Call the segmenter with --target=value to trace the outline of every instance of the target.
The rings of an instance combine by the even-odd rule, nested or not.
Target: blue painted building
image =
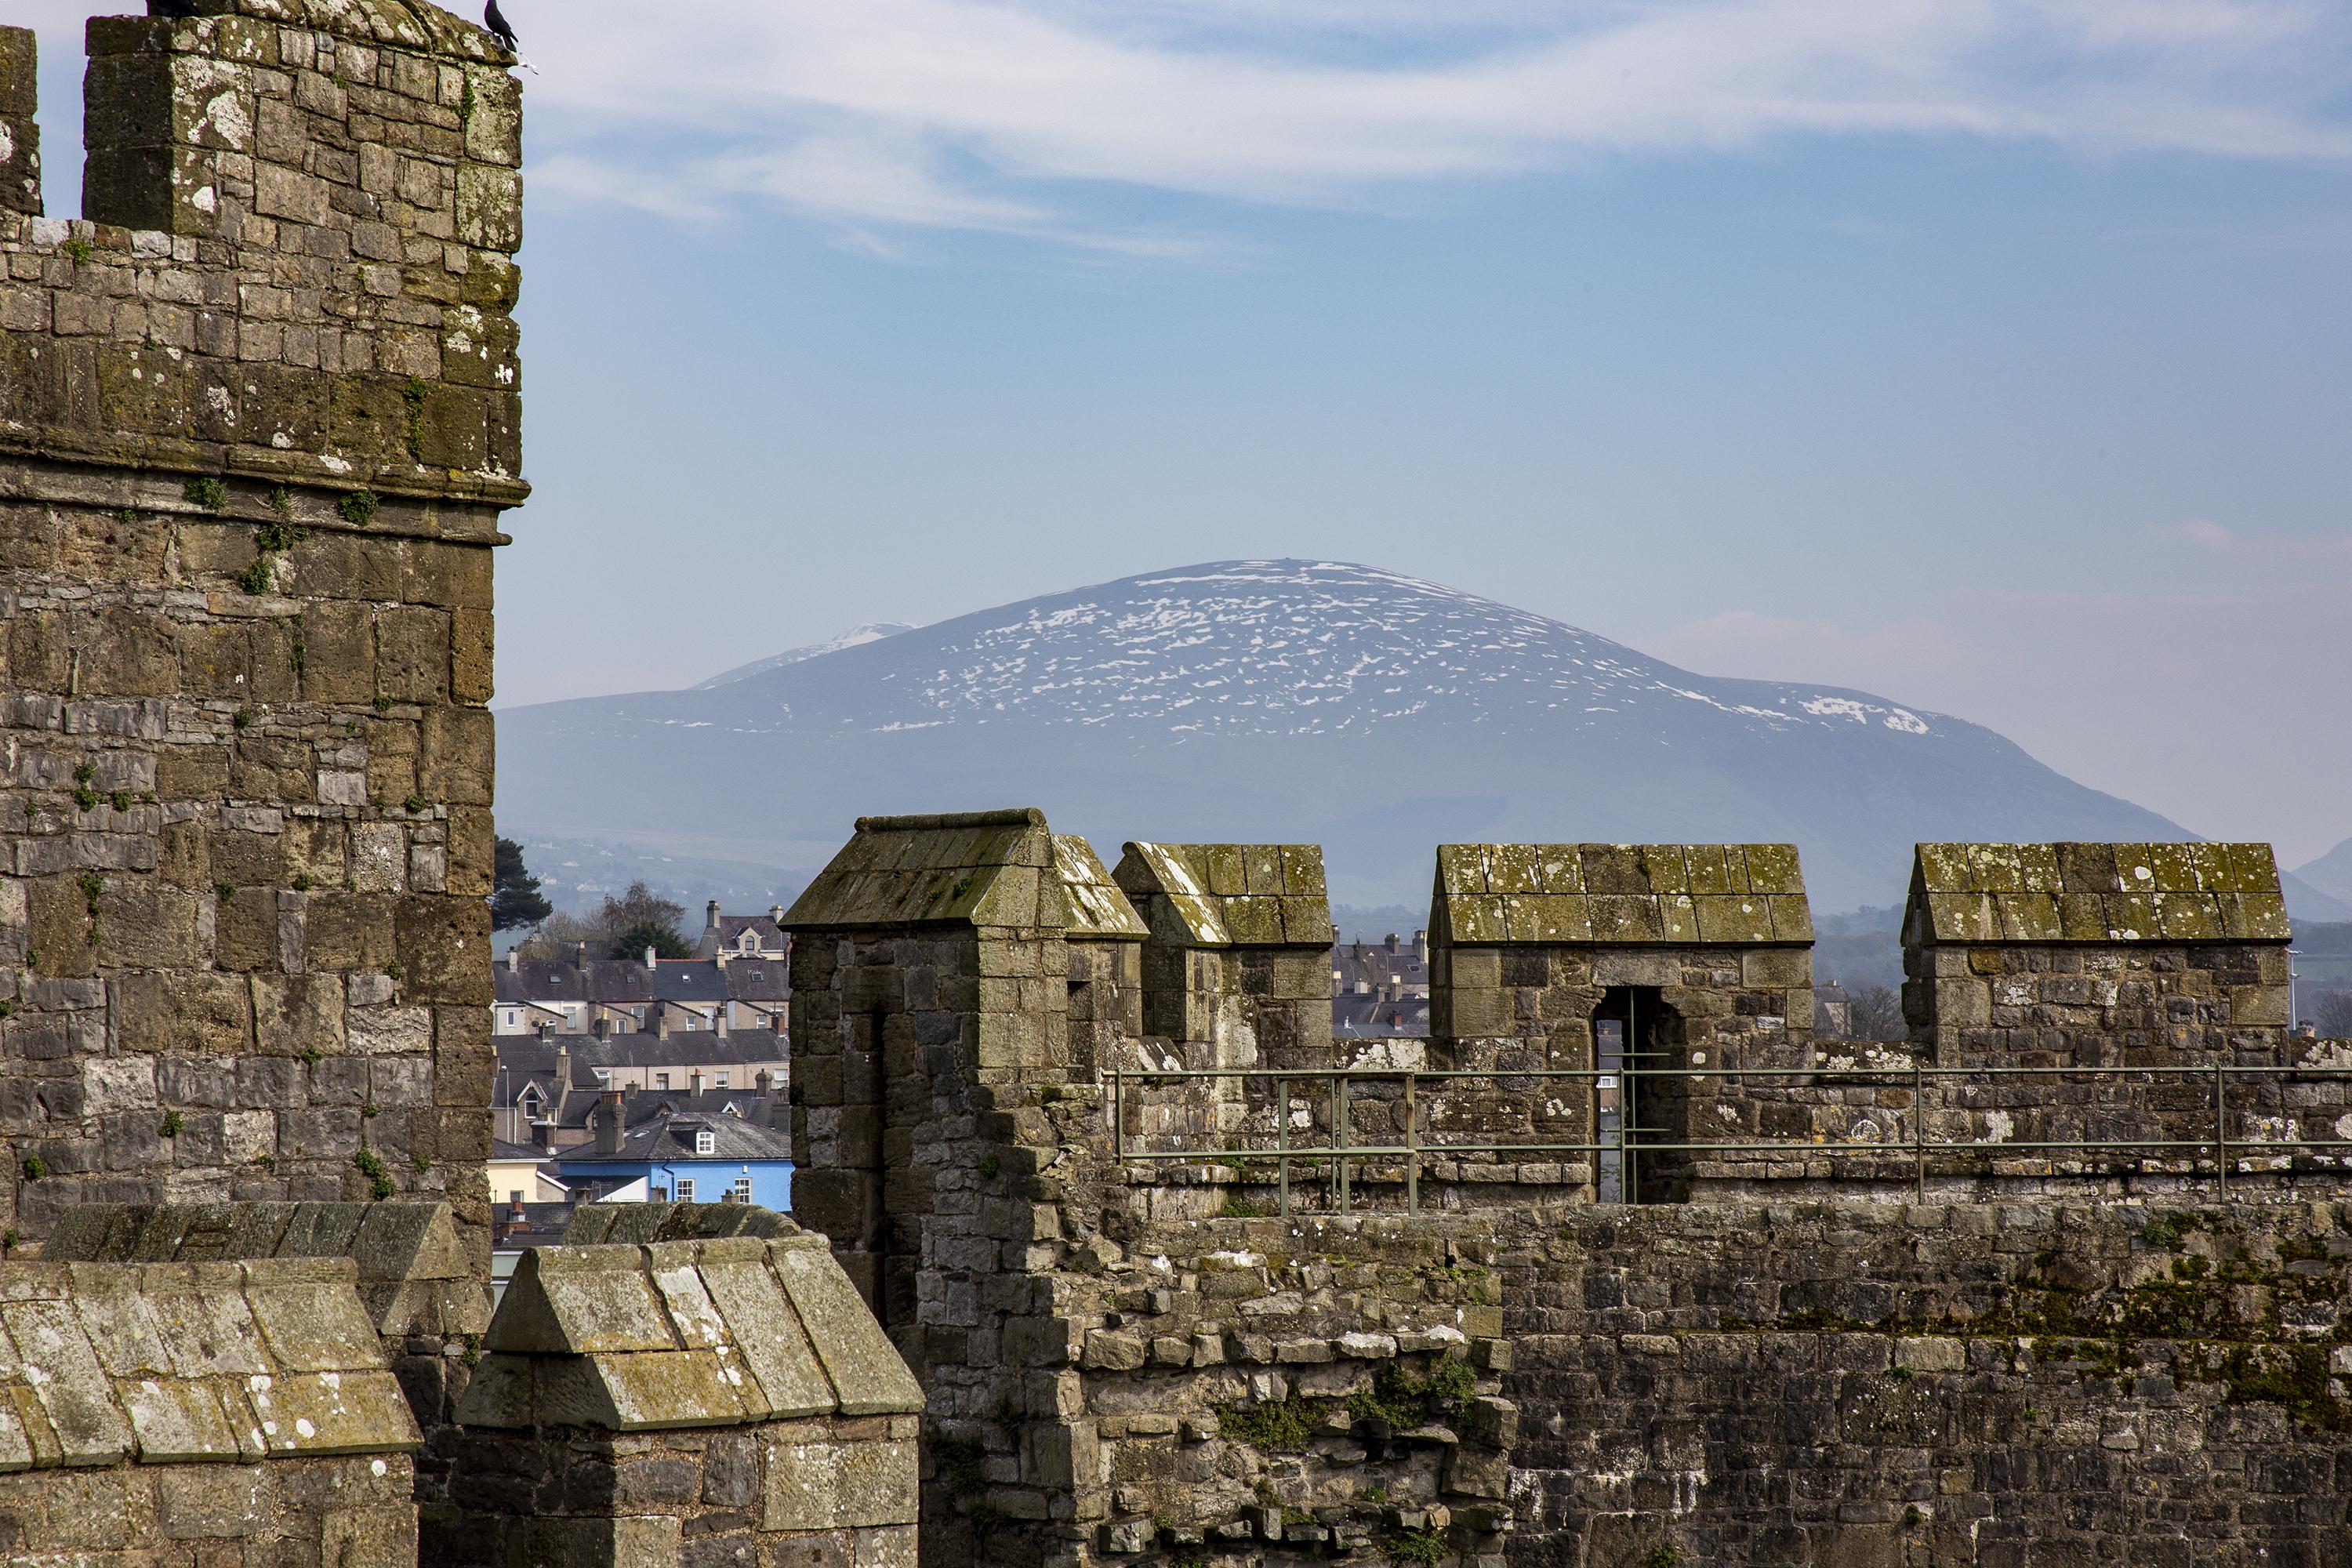
[[[608,1119],[591,1118],[598,1134],[593,1142],[556,1159],[560,1178],[581,1201],[594,1201],[643,1182],[644,1191],[626,1194],[650,1202],[749,1202],[782,1213],[790,1212],[793,1167],[788,1133],[726,1111],[668,1110],[623,1134],[616,1105]]]

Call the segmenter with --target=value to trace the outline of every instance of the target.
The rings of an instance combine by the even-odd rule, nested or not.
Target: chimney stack
[[[506,952],[506,963],[509,973],[519,972],[520,963],[520,948],[522,943],[519,941]]]
[[[706,931],[716,931],[719,923],[719,901],[714,899],[708,901],[706,914]]]
[[[573,942],[573,964],[576,969],[584,971],[587,966],[587,943],[583,941]]]
[[[780,904],[771,906],[771,921],[781,928],[785,911],[785,907]]]
[[[598,1103],[592,1113],[594,1132],[595,1152],[602,1156],[617,1155],[621,1150],[624,1133],[623,1093],[619,1090],[607,1090],[600,1095]]]
[[[755,1087],[758,1092],[764,1094],[772,1091],[773,1075],[770,1070],[762,1068],[755,1076]]]
[[[600,1012],[593,1025],[594,1037],[600,1040],[611,1040],[614,1033],[614,1022],[609,1014]]]
[[[722,1000],[714,1006],[713,1029],[717,1036],[723,1038],[729,1034],[729,1014],[731,1006],[729,1002]]]
[[[656,974],[657,954],[656,947],[649,944],[644,950],[644,963],[649,975]]]
[[[666,1039],[669,1037],[670,1029],[669,1008],[664,1004],[656,1001],[652,1006],[656,1038]]]

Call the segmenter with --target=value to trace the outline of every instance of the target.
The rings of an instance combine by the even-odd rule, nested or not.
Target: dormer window
[[[760,951],[761,943],[757,932],[747,930],[740,937],[738,945],[740,952],[752,952]]]
[[[715,1152],[715,1135],[711,1130],[705,1128],[696,1130],[694,1137],[695,1152],[698,1155],[709,1155]]]

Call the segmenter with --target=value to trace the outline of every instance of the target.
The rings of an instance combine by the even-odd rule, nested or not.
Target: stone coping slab
[[[1141,941],[1149,937],[1149,929],[1086,838],[1076,835],[1054,835],[1055,867],[1060,878],[1065,900],[1065,937]]]
[[[782,921],[787,931],[948,923],[1027,929],[1059,925],[1062,902],[1050,834],[1042,812],[1031,808],[964,814],[859,818],[855,836],[797,899]]]
[[[1922,843],[1917,846],[1903,932],[1908,943],[2286,942],[2293,938],[2273,848],[2266,844],[2053,842],[2030,844]]]
[[[136,1264],[39,1262],[0,1267],[0,1471],[121,1464],[249,1463],[278,1457],[408,1452],[423,1440],[357,1292],[358,1268],[343,1258]]]
[[[1332,937],[1321,847],[1315,845],[1233,844],[1184,844],[1129,841],[1112,879],[1131,899],[1164,896],[1193,946],[1329,946]]]
[[[799,1226],[789,1216],[757,1205],[710,1203],[608,1203],[579,1205],[566,1223],[562,1243],[569,1247],[660,1243],[743,1237],[769,1238],[802,1234]]]
[[[815,1416],[911,1414],[923,1408],[922,1391],[820,1236],[794,1236],[541,1248],[523,1255],[486,1340],[488,1352],[456,1411],[464,1425],[498,1428],[574,1426],[629,1431],[745,1424]]]
[[[1798,850],[1789,844],[1457,844],[1439,846],[1433,900],[1432,931],[1457,945],[1810,945],[1814,936]]]

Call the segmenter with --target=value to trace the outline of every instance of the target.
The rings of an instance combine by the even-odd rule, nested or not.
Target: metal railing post
[[[1344,1215],[1350,1211],[1350,1196],[1346,1156],[1341,1152],[1350,1141],[1348,1130],[1348,1079],[1345,1073],[1334,1076],[1333,1115],[1332,1131],[1339,1212]]]
[[[2214,1103],[2216,1121],[2215,1131],[2216,1163],[2220,1196],[2226,1201],[2229,1192],[2229,1184],[2226,1089],[2226,1066],[2218,1058],[2214,1067],[2215,1076]]]
[[[1288,1093],[1286,1079],[1276,1079],[1277,1127],[1277,1155],[1280,1208],[1281,1215],[1286,1219],[1291,1216],[1290,1161],[1288,1132]]]
[[[1409,1070],[1405,1075],[1404,1087],[1406,1163],[1406,1181],[1409,1213],[1417,1213],[1420,1160],[1417,1124],[1416,1075]]]
[[[1913,1112],[1916,1190],[1917,1203],[1924,1205],[1927,1199],[1924,1129],[1924,1105],[1923,1073],[1916,1055],[1911,1067],[1914,1100]]]

